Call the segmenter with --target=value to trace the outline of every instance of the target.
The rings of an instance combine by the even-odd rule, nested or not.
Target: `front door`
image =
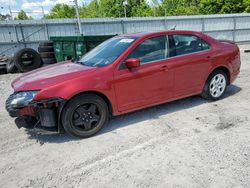
[[[138,108],[147,105],[151,105],[157,102],[164,101],[172,97],[173,93],[173,71],[168,68],[168,61],[166,60],[168,55],[167,46],[167,41],[165,35],[147,39],[137,46],[130,54],[126,59],[132,58],[136,58],[140,59],[141,65],[137,68],[132,69],[130,70],[123,66],[117,70],[114,75],[114,84],[116,95],[118,107],[118,111],[126,111],[132,109]]]

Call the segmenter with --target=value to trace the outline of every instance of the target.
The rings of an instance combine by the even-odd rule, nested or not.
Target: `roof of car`
[[[139,32],[137,33],[123,34],[119,36],[130,37],[145,37],[153,35],[169,34],[202,34],[199,32],[194,31],[182,30],[162,30],[164,31],[148,32]]]

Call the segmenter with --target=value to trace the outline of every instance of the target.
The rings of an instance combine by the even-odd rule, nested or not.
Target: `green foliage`
[[[250,0],[244,0],[244,4],[245,8],[244,12],[249,13],[250,13]]]
[[[96,1],[98,0],[93,0],[90,4],[81,8],[80,13],[81,17],[91,17],[89,18],[98,17],[124,17],[125,15],[123,3],[123,0],[102,0]],[[143,16],[151,16],[152,14],[152,10],[150,6],[144,1],[146,0],[128,0],[128,4],[126,7],[126,13],[127,17],[132,17],[132,16],[136,17]]]
[[[22,10],[18,13],[17,17],[15,17],[15,20],[28,20],[33,18],[31,16],[27,16],[26,12]]]
[[[237,13],[244,12],[245,8],[245,5],[243,0],[201,0],[200,5],[200,13],[205,14],[222,14],[233,13]]]
[[[147,0],[127,0],[126,13],[127,17],[159,16],[195,15],[202,14],[218,14],[237,13],[250,12],[250,0],[151,0],[149,5]],[[125,0],[92,0],[89,4],[84,6],[80,7],[80,17],[84,18],[107,17],[125,17],[123,2]],[[63,4],[56,4],[52,9],[48,15],[44,18],[75,18],[75,11],[74,7]]]
[[[129,1],[128,2],[128,16],[131,17],[140,17],[149,16],[153,16],[153,12],[154,10],[147,4],[145,0],[131,0]]]
[[[162,16],[164,15],[169,16],[186,15],[192,15],[199,14],[199,1],[195,0],[163,0],[163,2],[161,6],[160,5],[159,10]]]
[[[64,4],[56,4],[51,10],[49,14],[45,16],[45,19],[49,19],[62,18],[74,18],[76,17],[75,8],[72,6],[71,6]]]
[[[84,6],[80,8],[80,17],[89,18],[99,17],[98,16],[98,14],[100,14],[99,10],[99,6],[98,5],[97,0],[93,0],[88,6]]]

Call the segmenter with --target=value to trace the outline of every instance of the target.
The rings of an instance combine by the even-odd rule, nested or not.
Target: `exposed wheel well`
[[[224,71],[222,72],[226,73],[227,77],[228,84],[227,82],[228,86],[230,83],[230,74],[229,70],[225,67],[221,66],[222,67],[218,67],[211,72],[209,76],[215,71],[218,70]]]
[[[69,99],[70,100],[76,97],[77,96],[84,94],[93,94],[97,95],[103,99],[108,106],[109,112],[111,116],[113,114],[113,110],[112,105],[110,101],[107,97],[107,96],[102,93],[95,91],[85,91],[87,92],[82,92],[77,94]]]

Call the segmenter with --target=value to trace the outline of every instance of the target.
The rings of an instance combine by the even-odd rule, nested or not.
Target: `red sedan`
[[[60,131],[62,127],[69,134],[79,137],[88,137],[93,135],[99,131],[107,122],[110,116],[115,116],[137,110],[194,95],[200,95],[205,98],[211,100],[216,100],[221,98],[225,92],[228,85],[234,81],[239,73],[240,69],[240,56],[239,49],[236,44],[230,41],[219,41],[199,32],[185,31],[165,31],[161,32],[130,34],[117,36],[104,42],[84,56],[77,62],[66,62],[42,68],[23,75],[15,80],[12,84],[15,92],[6,100],[6,109],[12,117],[16,117],[21,116],[26,118],[33,117],[37,119],[43,127],[50,127],[57,126]]]

